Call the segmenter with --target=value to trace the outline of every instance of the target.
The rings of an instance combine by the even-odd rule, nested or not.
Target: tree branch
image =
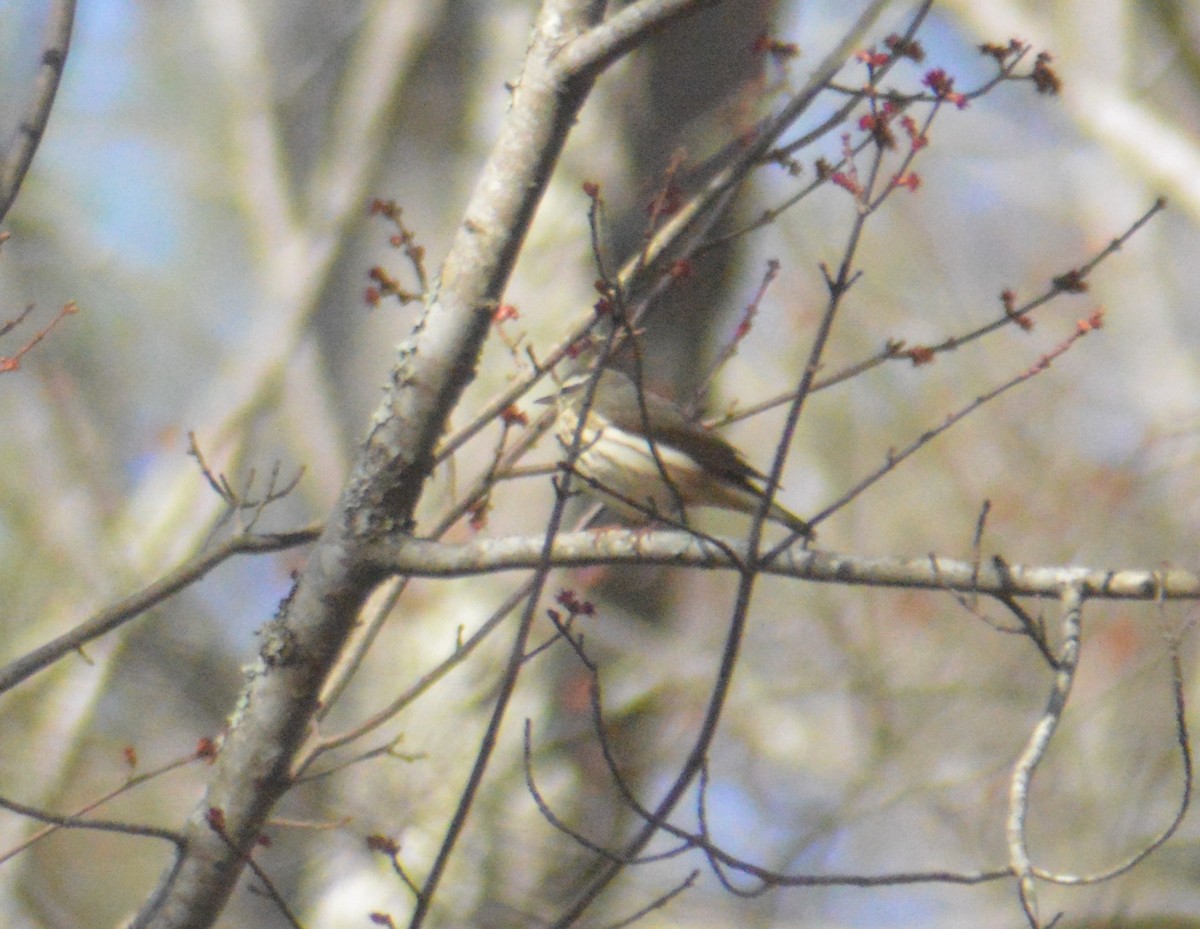
[[[217,917],[237,881],[268,813],[290,784],[291,764],[309,731],[321,686],[356,624],[360,608],[383,575],[361,552],[367,540],[389,526],[408,528],[449,416],[470,377],[525,235],[565,140],[589,91],[590,80],[565,78],[552,62],[557,49],[593,25],[603,6],[591,0],[547,0],[539,15],[525,63],[497,141],[469,203],[435,289],[411,340],[401,347],[389,387],[341,497],[296,586],[263,633],[259,662],[252,668],[204,796],[185,828],[186,848],[182,859],[168,870],[133,925],[158,929],[209,926]],[[222,823],[219,835],[210,825],[216,818]]]
[[[14,203],[22,182],[40,143],[50,114],[63,71],[70,44],[75,6],[74,0],[55,0],[50,11],[42,44],[41,65],[27,106],[18,129],[0,163],[0,222],[4,219]]]
[[[1020,596],[1059,598],[1064,584],[1076,584],[1086,599],[1153,601],[1161,597],[1166,600],[1200,600],[1200,573],[1187,570],[1108,569],[1047,565],[1016,566],[995,558],[989,565],[929,555],[918,558],[870,557],[807,549],[799,542],[757,568],[764,573],[821,583],[976,593],[1001,598]],[[750,556],[745,542],[735,539],[705,540],[687,532],[608,529],[558,534],[549,556],[555,567],[582,567],[598,565],[660,565],[734,571],[746,571]],[[370,544],[363,553],[381,572],[424,577],[455,577],[518,570],[534,570],[541,564],[543,537],[483,538],[460,544],[448,544],[396,535]]]
[[[316,540],[318,528],[310,527],[288,533],[240,535],[186,562],[141,590],[107,607],[66,633],[26,653],[0,670],[0,694],[4,693],[55,662],[68,653],[82,649],[86,644],[119,627],[203,578],[212,570],[233,556],[241,554],[261,554],[282,550]]]

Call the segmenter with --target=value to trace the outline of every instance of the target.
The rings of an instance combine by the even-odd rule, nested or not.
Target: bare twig
[[[27,653],[0,669],[0,695],[71,652],[80,650],[89,642],[117,628],[198,581],[216,567],[237,554],[260,554],[282,550],[315,541],[319,533],[319,527],[310,527],[286,533],[237,536],[182,564],[142,590],[107,607],[70,631]]]
[[[903,340],[891,339],[874,355],[816,379],[811,390],[817,392],[846,381],[888,362],[904,360],[913,363],[919,358],[926,362],[945,352],[949,352],[1009,325],[1030,328],[1033,312],[1069,291],[1062,286],[1065,281],[1073,281],[1077,287],[1085,282],[1100,264],[1115,254],[1157,214],[1166,208],[1166,199],[1160,198],[1116,238],[1082,265],[1056,276],[1040,294],[1019,305],[1009,290],[1002,295],[1003,310],[995,319],[968,331],[948,337],[935,344],[908,347]],[[740,408],[737,413],[714,421],[712,425],[723,425],[751,417],[792,401],[793,393],[786,393]]]
[[[51,322],[34,334],[24,345],[11,355],[0,357],[0,373],[18,370],[22,358],[37,345],[65,318],[78,312],[78,308],[74,301],[70,301],[62,306]],[[33,308],[29,305],[19,316],[5,324],[0,332],[0,336],[6,334],[28,317]]]
[[[62,815],[53,814],[0,796],[0,807],[16,814],[48,824],[58,828],[84,829],[115,833],[133,836],[160,839],[171,843],[178,848],[182,845],[182,836],[175,832],[161,828],[119,821],[91,819],[82,816]],[[4,855],[7,860],[12,853]]]
[[[1096,312],[1091,317],[1079,321],[1071,335],[1038,359],[1036,363],[993,389],[982,394],[949,415],[939,424],[923,433],[903,449],[889,451],[885,463],[853,486],[840,497],[813,516],[810,521],[814,526],[848,504],[896,468],[899,464],[970,415],[1008,391],[1028,381],[1047,370],[1055,360],[1067,352],[1081,338],[1101,327],[1102,313]]]
[[[201,749],[180,758],[176,758],[149,771],[144,771],[129,778],[118,787],[88,803],[71,814],[62,816],[48,813],[17,802],[0,798],[0,805],[11,811],[48,824],[47,828],[38,831],[13,848],[0,854],[0,864],[5,863],[46,837],[61,829],[86,828],[103,828],[107,831],[125,832],[135,835],[166,839],[178,845],[182,839],[179,835],[168,831],[127,823],[125,830],[119,827],[123,824],[86,818],[88,814],[101,807],[113,799],[128,793],[138,787],[161,776],[207,756],[207,752]]]

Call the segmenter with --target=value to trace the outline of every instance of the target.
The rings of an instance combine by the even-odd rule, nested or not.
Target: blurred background
[[[80,6],[64,84],[0,250],[0,318],[35,304],[32,320],[0,346],[8,355],[70,299],[81,308],[0,382],[0,590],[0,661],[13,660],[228,533],[233,525],[186,451],[190,431],[213,469],[260,491],[274,464],[304,479],[260,528],[287,529],[328,513],[418,306],[367,302],[368,270],[378,264],[416,288],[370,200],[395,199],[436,273],[516,81],[535,6],[532,2],[94,1]],[[1049,352],[1100,306],[1106,323],[1041,375],[975,414],[821,526],[820,546],[861,555],[968,557],[982,501],[992,501],[983,551],[1023,564],[1193,568],[1200,517],[1200,261],[1200,10],[1182,0],[946,1],[920,31],[927,62],[898,68],[889,82],[914,91],[924,70],[942,66],[968,91],[994,72],[975,46],[1017,37],[1051,53],[1065,88],[1055,99],[1013,83],[937,120],[917,164],[921,189],[893,197],[868,224],[852,288],[825,359],[829,371],[872,355],[890,339],[929,344],[995,319],[1006,287],[1025,300],[1099,251],[1164,194],[1171,205],[1090,279],[1090,290],[1039,310],[1031,333],[1010,327],[919,368],[898,361],[813,396],[783,477],[783,500],[801,515],[822,509],[916,436]],[[712,766],[707,798],[713,839],[766,867],[809,873],[1003,868],[1008,772],[1047,696],[1051,675],[1026,639],[1002,634],[943,595],[806,586],[764,578]],[[520,313],[488,347],[454,424],[461,426],[596,299],[583,181],[600,184],[611,264],[637,250],[651,201],[676,153],[703,160],[761,114],[764,94],[799,87],[865,3],[733,0],[682,24],[600,77],[560,165],[505,297]],[[0,793],[58,813],[76,809],[219,732],[302,551],[226,563],[205,581],[0,698]],[[472,758],[507,643],[503,631],[389,725],[343,755],[400,737],[398,752],[300,787],[283,803],[264,864],[311,926],[362,925],[373,910],[404,920],[412,899],[363,837],[393,835],[411,874],[425,874]],[[1191,607],[1088,606],[1081,675],[1063,731],[1035,784],[1030,844],[1036,861],[1049,869],[1085,873],[1123,859],[1168,822],[1182,790],[1162,629],[1184,629],[1185,670],[1194,669]],[[538,782],[561,816],[604,844],[633,824],[599,764],[580,665],[562,648],[531,664],[475,819],[435,909],[436,925],[526,926],[553,918],[586,872],[591,856],[544,824],[528,795],[520,765],[520,718],[533,719]],[[828,185],[761,230],[709,255],[650,317],[644,344],[652,386],[682,398],[698,386],[756,294],[770,258],[782,268],[707,401],[715,414],[794,386],[827,296],[818,265],[840,261],[854,213],[848,194]],[[723,644],[734,577],[672,570],[564,572],[558,583],[598,605],[585,634],[602,668],[612,744],[649,804],[687,750]],[[721,889],[698,857],[633,868],[592,914],[600,925],[629,915],[700,868],[698,884],[643,924],[875,927],[1017,924],[1012,886],[784,889],[743,900]],[[153,886],[167,857],[150,839],[60,833],[9,859],[31,824],[0,815],[0,915],[12,926],[110,925],[130,915]],[[493,577],[412,584],[327,726],[340,732],[388,704],[483,623],[519,580]],[[1132,874],[1095,888],[1043,889],[1043,915],[1065,909],[1075,926],[1200,913],[1198,833],[1193,824]],[[37,65],[45,2],[2,0],[0,13],[0,133],[14,128]],[[206,772],[197,763],[123,795],[96,815],[173,827],[194,807]],[[548,477],[502,484],[482,529],[456,524],[448,538],[537,533],[553,501]],[[837,131],[797,154],[805,173],[763,170],[734,207],[727,231],[786,199],[843,149]],[[429,484],[423,522],[431,522],[490,461],[498,429],[469,444]],[[758,467],[768,466],[782,415],[768,412],[728,431]],[[221,925],[283,925],[270,904],[242,888]],[[786,66],[750,50],[763,32],[799,46]],[[893,3],[871,34],[874,43],[907,24],[912,4]],[[745,527],[735,515],[704,523],[717,532]],[[546,439],[533,458],[549,464],[558,450]],[[839,79],[861,85],[861,65]]]

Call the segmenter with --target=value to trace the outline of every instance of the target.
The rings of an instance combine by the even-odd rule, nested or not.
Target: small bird
[[[765,482],[767,477],[749,465],[732,445],[712,431],[690,420],[679,406],[666,399],[639,388],[628,376],[610,368],[599,373],[574,469],[609,508],[624,517],[644,523],[655,516],[680,519],[682,507],[715,507],[753,514],[758,511],[765,492],[754,482]],[[583,372],[567,378],[556,398],[557,406],[556,435],[564,448],[571,449],[593,372]],[[812,526],[773,501],[766,516],[805,537],[813,536]]]

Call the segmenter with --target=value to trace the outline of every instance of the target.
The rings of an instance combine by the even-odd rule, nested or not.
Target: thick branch
[[[1025,596],[1059,598],[1064,585],[1077,586],[1085,599],[1144,600],[1200,600],[1200,574],[1189,570],[1103,569],[1055,565],[1033,566],[1010,565],[998,559],[984,565],[932,555],[914,559],[865,557],[808,549],[798,543],[757,568],[764,573],[822,583],[966,592],[1002,597]],[[718,570],[744,570],[750,554],[742,541],[723,539],[711,542],[686,532],[609,529],[558,534],[549,557],[557,567],[582,567],[596,565],[655,564]],[[450,577],[538,568],[543,558],[541,536],[504,539],[481,539],[462,544],[448,544],[399,536],[373,543],[364,553],[380,571],[409,576]]]
[[[383,574],[361,554],[368,537],[388,526],[408,527],[451,411],[471,376],[491,319],[559,153],[590,86],[589,80],[569,79],[552,63],[556,51],[594,24],[604,5],[593,0],[546,0],[499,137],[472,196],[430,301],[412,339],[401,348],[391,383],[345,489],[294,591],[262,634],[263,645],[213,769],[206,795],[188,820],[184,854],[164,876],[156,892],[134,923],[138,927],[204,927],[215,921],[248,860],[269,811],[290,784],[289,773],[317,708],[320,688],[355,626],[360,608]]]

